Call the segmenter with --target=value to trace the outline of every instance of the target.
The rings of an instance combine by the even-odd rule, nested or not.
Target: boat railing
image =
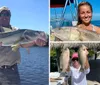
[[[50,21],[50,26],[51,24],[52,28],[58,28],[61,27],[59,28],[66,26],[72,26],[72,21],[70,20],[68,20],[64,18],[52,18]],[[63,23],[61,25],[61,21],[63,21]]]

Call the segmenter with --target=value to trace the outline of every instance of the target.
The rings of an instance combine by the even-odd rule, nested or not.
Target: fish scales
[[[47,41],[47,38],[45,37],[41,37],[41,35],[45,34],[43,35],[46,36],[46,34],[42,31],[37,31],[26,29],[19,29],[19,30],[11,32],[1,32],[0,35],[0,43],[2,43],[2,46],[9,46],[13,45],[17,43],[17,44],[20,43],[18,44],[23,44],[31,42],[37,39],[38,38],[43,39],[41,40]]]
[[[92,31],[86,30],[80,28],[74,27],[64,27],[66,28],[57,29],[59,28],[52,29],[53,33],[53,35],[57,38],[59,38],[59,40],[66,41],[100,41],[100,34],[97,33]]]
[[[84,71],[85,70],[86,58],[87,60],[86,52],[86,48],[88,48],[84,45],[82,45],[79,49],[78,53],[79,55],[79,62],[81,65],[80,71]]]
[[[14,31],[12,32],[13,31],[9,32],[0,32],[0,38],[5,38],[6,37],[13,36],[15,34],[19,34],[24,32],[26,30],[23,29],[21,30]]]
[[[68,48],[66,49],[62,52],[62,72],[67,72],[69,69],[70,55],[70,50]]]

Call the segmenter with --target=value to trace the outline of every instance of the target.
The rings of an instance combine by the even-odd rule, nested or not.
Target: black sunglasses
[[[0,17],[5,16],[9,17],[10,15],[11,17],[10,13],[6,12],[7,13],[0,13]]]
[[[78,61],[78,58],[73,58],[72,61],[76,61],[74,60]]]

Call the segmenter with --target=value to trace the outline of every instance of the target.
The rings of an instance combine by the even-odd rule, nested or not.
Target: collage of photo
[[[99,66],[100,60],[100,0],[0,0],[0,85],[100,85],[100,64]]]
[[[98,12],[97,9],[100,8],[96,1],[86,0],[50,0],[50,73],[49,75],[50,85],[100,85],[100,77],[99,73],[100,69],[99,63],[100,63],[100,24],[99,16],[97,20],[96,13]]]

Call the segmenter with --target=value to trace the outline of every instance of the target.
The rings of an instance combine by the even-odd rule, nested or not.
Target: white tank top
[[[92,25],[92,31],[96,31],[94,27],[94,25]]]

